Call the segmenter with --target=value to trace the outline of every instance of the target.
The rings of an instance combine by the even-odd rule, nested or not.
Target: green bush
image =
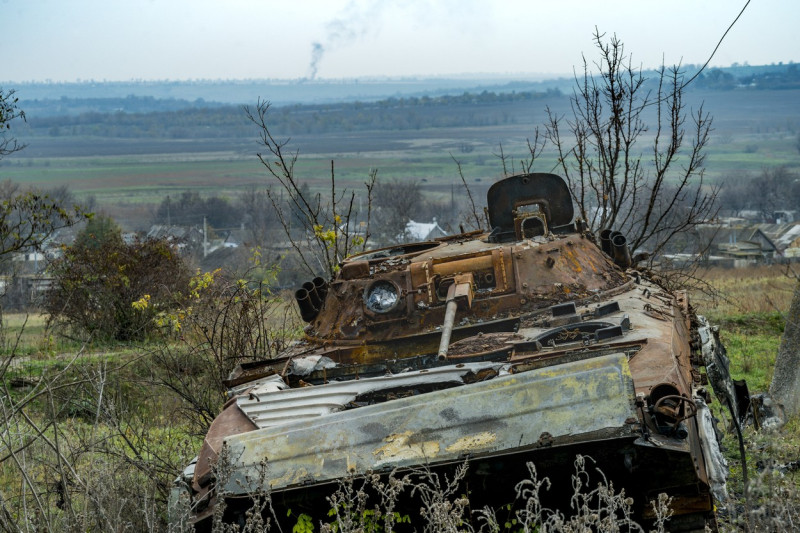
[[[131,341],[145,339],[157,327],[154,317],[159,313],[175,308],[184,300],[190,277],[189,270],[174,247],[168,241],[151,239],[127,243],[123,241],[119,228],[106,217],[95,217],[78,236],[74,245],[64,250],[64,255],[53,263],[50,269],[54,284],[45,299],[45,309],[53,323],[67,333],[104,341]]]

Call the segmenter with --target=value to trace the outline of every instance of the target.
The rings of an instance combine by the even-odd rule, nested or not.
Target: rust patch
[[[440,452],[440,444],[436,441],[411,442],[414,434],[411,430],[401,433],[395,433],[388,436],[383,440],[387,443],[373,451],[377,464],[400,462],[406,460],[423,460],[435,457]]]
[[[573,270],[577,273],[582,273],[583,269],[580,263],[575,256],[574,252],[568,248],[563,254],[572,264]]]
[[[491,432],[483,432],[478,434],[462,437],[445,449],[449,452],[460,453],[471,451],[477,449],[483,449],[493,444],[496,440],[496,434]]]

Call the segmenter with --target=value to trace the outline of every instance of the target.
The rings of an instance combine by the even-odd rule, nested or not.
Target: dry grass
[[[715,318],[740,314],[755,313],[785,312],[789,307],[797,279],[790,265],[770,265],[734,269],[712,268],[699,271],[697,276],[707,282],[719,294],[713,297],[700,293],[692,294],[692,299],[700,314],[707,314]],[[797,271],[800,275],[800,268],[794,267]]]
[[[699,291],[690,294],[697,313],[708,316],[712,323],[721,326],[721,337],[732,363],[731,372],[736,379],[746,379],[752,392],[762,392],[767,390],[771,381],[775,359],[785,323],[785,314],[788,310],[797,282],[794,272],[787,264],[733,269],[713,268],[698,272],[697,276],[709,284],[715,291],[714,297]]]
[[[45,328],[47,316],[39,313],[3,313],[3,327],[6,338],[8,342],[14,342],[19,339],[19,348],[25,348],[38,346],[46,335]]]
[[[731,500],[720,504],[718,517],[721,532],[728,533],[743,531],[750,533],[763,532],[800,531],[800,470],[798,466],[798,450],[800,446],[800,420],[795,418],[779,431],[758,431],[751,426],[745,427],[744,436],[748,463],[749,481],[749,496],[745,495],[742,473],[742,465],[738,455],[737,444],[733,434],[726,435],[723,445],[731,470],[728,486]]]
[[[23,356],[30,359],[47,359],[61,353],[74,353],[79,350],[81,346],[78,342],[72,341],[62,336],[55,335],[47,328],[47,315],[36,312],[29,313],[3,313],[2,338],[0,342],[0,355],[5,356],[13,353],[17,356]]]

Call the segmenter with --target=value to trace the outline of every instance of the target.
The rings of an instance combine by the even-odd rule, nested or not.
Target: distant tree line
[[[205,222],[215,228],[227,228],[238,227],[243,221],[243,211],[226,197],[213,196],[202,198],[198,192],[188,190],[175,197],[168,195],[161,202],[156,210],[154,222],[158,224],[182,226],[200,226]]]
[[[390,98],[374,102],[361,102],[315,105],[297,105],[272,108],[273,129],[282,136],[302,134],[323,134],[337,131],[408,130],[445,127],[477,127],[512,124],[519,120],[516,104],[561,96],[557,88],[543,92],[526,91],[465,93],[454,95]],[[28,125],[33,136],[100,136],[114,138],[145,138],[202,139],[225,138],[252,139],[254,134],[252,125],[247,122],[239,106],[214,104],[201,101],[159,100],[148,96],[86,100],[65,98],[56,102],[62,111],[60,115],[45,116],[29,112]],[[733,90],[800,89],[800,68],[792,64],[773,71],[763,71],[737,76],[723,69],[711,69],[700,74],[690,88],[714,90]],[[45,102],[36,101],[33,108],[45,106]],[[53,100],[47,113],[52,113]],[[104,113],[95,109],[108,109]]]
[[[252,131],[242,119],[241,110],[234,106],[220,108],[184,109],[176,111],[140,113],[131,113],[120,111],[109,113],[91,111],[72,116],[60,116],[37,118],[28,121],[32,135],[60,137],[64,136],[97,136],[111,138],[151,138],[182,139],[245,138],[252,137]]]
[[[722,185],[720,193],[720,207],[727,214],[734,216],[739,216],[748,211],[752,214],[756,214],[763,222],[773,222],[784,218],[782,213],[793,213],[795,218],[800,214],[796,211],[800,203],[800,174],[784,166],[766,167],[758,174],[754,176],[748,173],[741,173],[728,176]]]
[[[561,95],[556,89],[545,92],[521,92],[499,93],[484,91],[476,94],[468,93],[454,96],[391,98],[371,103],[358,102],[342,104],[288,106],[275,109],[272,117],[277,131],[284,135],[329,133],[335,131],[400,130],[445,127],[474,127],[513,123],[517,116],[508,108],[513,104]],[[88,111],[75,114],[65,114],[58,116],[29,116],[30,133],[37,136],[99,136],[115,138],[234,138],[251,139],[255,133],[238,106],[198,107],[167,111],[129,112],[137,107],[135,98],[112,99],[117,106],[113,112]],[[80,100],[64,101],[65,106],[81,106]]]
[[[737,76],[723,69],[711,69],[706,72],[701,73],[693,83],[696,88],[719,90],[747,89],[752,90],[777,90],[796,89],[800,88],[800,71],[797,64],[791,64],[784,68],[766,72],[750,73],[741,76]]]
[[[203,139],[224,138],[251,139],[254,134],[252,125],[247,122],[239,106],[225,105],[204,102],[129,96],[124,98],[88,99],[64,98],[58,101],[33,101],[33,109],[42,108],[43,114],[29,113],[28,122],[31,134],[37,136],[100,136],[114,138],[144,138]],[[272,108],[273,130],[283,136],[302,134],[323,134],[337,131],[406,130],[446,127],[478,127],[509,124],[519,119],[514,104],[562,96],[556,88],[542,92],[527,91],[466,93],[454,95],[389,98],[374,102],[359,102],[315,105],[297,105]],[[800,89],[800,70],[796,64],[769,71],[760,70],[737,77],[726,69],[711,69],[700,74],[692,83],[691,88],[716,90],[751,89]]]
[[[92,111],[102,113],[115,113],[119,112],[132,113],[167,112],[190,108],[199,109],[222,107],[230,104],[210,102],[200,98],[191,101],[177,98],[159,98],[152,96],[145,96],[129,95],[125,97],[71,97],[63,96],[58,99],[34,99],[25,101],[26,112],[32,116],[41,117],[70,115],[75,116]]]

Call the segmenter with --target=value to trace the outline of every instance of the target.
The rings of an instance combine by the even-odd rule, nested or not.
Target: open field
[[[256,133],[250,138],[175,139],[171,138],[116,138],[53,136],[19,137],[30,146],[1,162],[0,178],[41,187],[67,185],[80,197],[95,196],[98,206],[114,210],[123,206],[158,203],[165,195],[189,189],[231,196],[252,187],[266,187],[269,182],[255,155],[258,150]],[[359,189],[371,168],[379,168],[379,178],[422,181],[423,187],[436,194],[448,194],[452,185],[461,183],[453,157],[458,159],[469,184],[490,184],[503,173],[498,156],[500,145],[517,170],[527,151],[525,142],[546,120],[546,105],[559,115],[568,111],[569,98],[553,96],[525,102],[509,102],[480,106],[481,126],[386,130],[343,131],[292,135],[289,147],[300,154],[296,174],[313,189],[327,190],[331,160],[335,161],[336,178],[341,185]],[[702,105],[714,118],[712,137],[707,150],[706,175],[711,182],[724,183],[727,175],[744,173],[757,174],[765,167],[783,165],[800,169],[797,137],[800,127],[800,91],[690,92],[685,108],[696,111]],[[546,149],[534,169],[540,171],[557,171],[555,153]],[[469,106],[462,105],[430,110],[438,114],[471,112]]]

